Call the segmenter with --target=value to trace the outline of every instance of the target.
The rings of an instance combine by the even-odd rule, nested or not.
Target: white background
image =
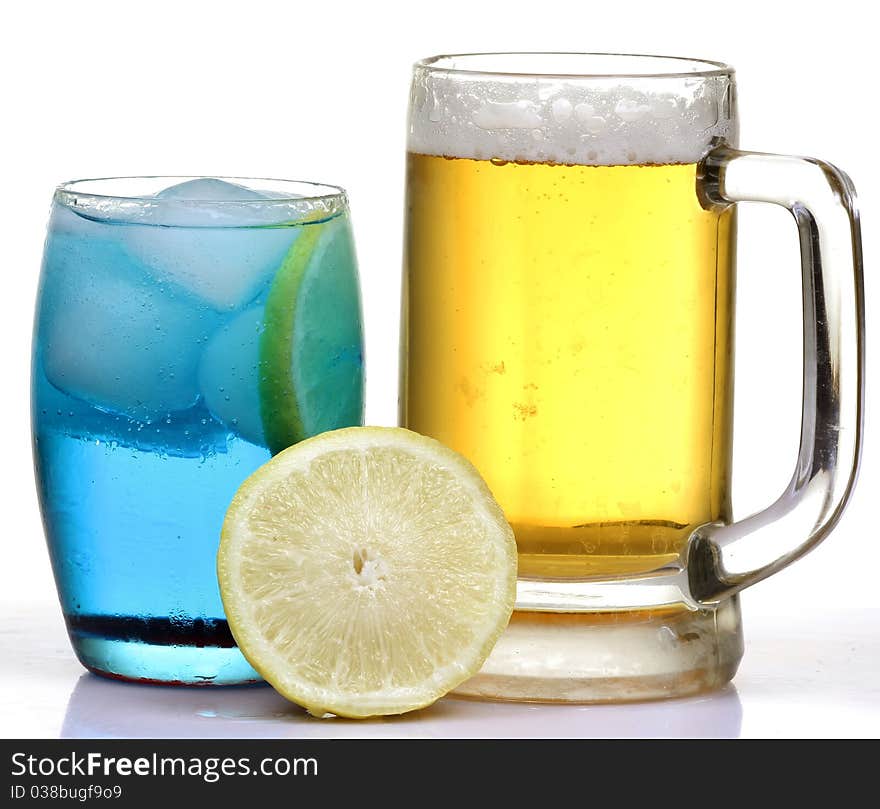
[[[0,320],[3,384],[0,400],[3,550],[0,585],[6,603],[53,602],[54,590],[41,531],[31,470],[29,426],[29,342],[43,235],[53,187],[66,179],[131,174],[221,174],[317,180],[343,185],[350,193],[359,254],[367,327],[368,423],[391,424],[396,419],[397,340],[406,105],[411,62],[434,53],[482,50],[560,50],[659,53],[724,60],[737,67],[743,148],[819,156],[847,170],[858,188],[864,223],[869,338],[877,310],[873,263],[877,221],[876,74],[874,27],[853,0],[824,4],[813,13],[808,4],[718,3],[655,0],[605,4],[554,0],[422,3],[266,2],[148,2],[5,3],[0,22],[0,74],[2,78],[2,295]],[[734,502],[739,517],[766,504],[782,490],[793,468],[799,424],[800,374],[799,274],[795,228],[785,211],[743,205],[740,223]],[[876,606],[880,544],[872,510],[880,481],[872,385],[876,363],[869,339],[868,430],[861,479],[854,500],[834,536],[806,559],[749,592],[744,600],[748,617],[825,606]],[[16,621],[8,611],[0,622]]]

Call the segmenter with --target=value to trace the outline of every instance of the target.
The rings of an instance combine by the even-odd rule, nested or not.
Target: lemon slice
[[[259,381],[260,415],[266,444],[274,454],[303,439],[330,429],[363,424],[363,372],[361,312],[354,246],[347,217],[341,216],[330,220],[306,225],[277,272],[265,304],[264,325],[259,347]]]
[[[513,533],[483,480],[467,460],[438,442],[401,428],[352,427],[325,433],[283,451],[249,477],[237,492],[225,519],[218,558],[219,583],[229,626],[246,659],[283,695],[317,715],[331,713],[352,718],[401,713],[428,705],[478,671],[509,619],[514,605],[517,557]]]

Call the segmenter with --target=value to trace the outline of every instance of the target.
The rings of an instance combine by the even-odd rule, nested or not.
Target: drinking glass
[[[853,488],[858,464],[862,417],[863,303],[859,228],[852,185],[846,175],[822,161],[740,151],[734,69],[720,63],[680,58],[624,55],[511,53],[435,56],[414,66],[409,116],[402,368],[401,424],[443,441],[469,458],[484,476],[513,526],[519,550],[518,609],[481,673],[459,689],[464,694],[526,700],[594,701],[679,696],[718,686],[732,678],[743,652],[737,593],[800,557],[832,530]],[[790,485],[772,507],[738,522],[731,515],[735,203],[744,200],[778,203],[793,212],[800,237],[803,279],[804,377],[800,452]]]
[[[224,616],[215,574],[215,557],[225,510],[241,482],[276,451],[324,430],[361,423],[363,407],[362,333],[358,281],[346,196],[341,188],[302,182],[238,178],[134,177],[69,182],[55,191],[45,250],[36,316],[33,361],[33,434],[40,503],[61,605],[73,647],[81,662],[92,671],[120,679],[195,684],[230,684],[260,679],[235,646]]]

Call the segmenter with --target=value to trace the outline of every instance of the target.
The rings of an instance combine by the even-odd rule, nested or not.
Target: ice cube
[[[206,404],[215,418],[253,444],[264,446],[265,442],[261,417],[259,387],[259,343],[263,327],[264,307],[254,307],[241,313],[218,329],[203,352],[198,373],[200,389]]]
[[[241,201],[272,198],[277,198],[277,194],[257,191],[238,184],[214,178],[197,178],[170,186],[155,194],[156,198],[211,202],[222,201]]]
[[[173,216],[174,227],[143,225],[130,227],[126,236],[126,250],[151,270],[157,278],[169,281],[196,295],[218,311],[229,311],[247,306],[257,296],[261,288],[279,267],[300,229],[295,227],[260,227],[266,224],[277,224],[273,216],[261,216],[261,208],[252,202],[278,197],[268,192],[259,192],[231,183],[214,179],[197,179],[178,184],[158,193],[155,197],[174,205]]]
[[[250,303],[280,266],[295,237],[295,229],[209,228],[169,228],[141,226],[131,230],[126,239],[126,249],[132,256],[146,265],[157,279],[169,281],[197,296],[217,311],[232,311]]]
[[[197,370],[200,355],[209,336],[217,327],[221,316],[180,290],[157,281],[119,246],[125,226],[91,223],[68,211],[59,211],[53,218],[46,252],[39,318],[38,344],[47,379],[59,389],[101,408],[146,421],[193,406],[198,399]]]

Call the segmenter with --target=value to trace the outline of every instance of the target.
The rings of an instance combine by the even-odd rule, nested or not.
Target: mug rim
[[[610,52],[542,51],[500,51],[496,52],[478,52],[435,55],[418,60],[413,69],[423,69],[451,75],[522,78],[573,79],[613,79],[686,78],[732,77],[735,72],[732,66],[723,62],[709,59],[655,54],[642,54]],[[539,57],[602,62],[606,61],[619,63],[627,61],[643,62],[647,65],[654,65],[655,69],[637,70],[619,70],[585,69],[581,71],[559,70],[507,70],[484,67],[459,66],[460,61],[480,63],[497,57],[533,59]],[[665,69],[658,68],[661,62],[673,62]],[[448,60],[451,65],[443,65]]]

